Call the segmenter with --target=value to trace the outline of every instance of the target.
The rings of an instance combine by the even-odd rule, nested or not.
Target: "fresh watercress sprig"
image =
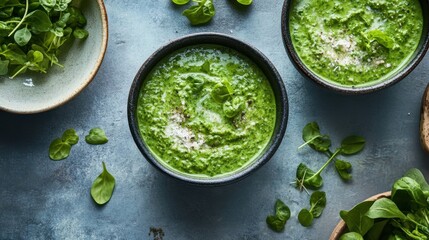
[[[88,32],[83,29],[86,24],[86,19],[80,10],[70,5],[73,0],[8,0],[0,2],[0,75],[8,75],[12,78],[27,71],[33,71],[42,73],[46,73],[52,65],[62,66],[59,62],[58,57],[65,43],[74,39],[84,39],[88,37]]]
[[[108,139],[104,131],[100,128],[94,128],[90,130],[89,134],[85,137],[85,141],[89,144],[96,145],[104,144],[108,142]]]
[[[216,12],[214,5],[213,0],[192,0],[192,2],[196,3],[196,4],[185,10],[182,14],[187,17],[191,24],[194,25],[198,25],[205,24],[211,21],[211,19],[215,16]],[[190,2],[190,0],[172,0],[173,3],[179,5],[184,5]],[[251,5],[253,1],[254,0],[237,0],[237,2],[243,5]]]
[[[275,215],[270,215],[266,218],[266,222],[269,227],[273,230],[277,232],[280,232],[284,230],[286,222],[287,222],[290,217],[291,213],[289,207],[282,202],[281,200],[277,200],[275,204]]]
[[[62,160],[68,157],[71,151],[72,146],[78,143],[79,139],[79,137],[74,129],[67,129],[63,134],[61,138],[58,138],[52,141],[49,148],[49,156],[52,160],[59,161],[57,160]]]
[[[313,192],[310,198],[310,208],[309,210],[305,209],[305,208],[301,210],[298,216],[299,221],[302,226],[307,227],[311,226],[314,219],[315,218],[319,218],[321,215],[326,205],[326,193],[321,191],[317,191]]]
[[[301,148],[307,145],[318,152],[325,153],[329,158],[323,166],[316,172],[312,170],[303,163],[299,164],[296,174],[295,186],[301,190],[306,190],[307,188],[314,189],[318,189],[322,187],[323,181],[321,174],[326,167],[333,161],[335,161],[335,166],[338,173],[343,180],[347,180],[351,179],[350,169],[351,171],[351,163],[337,159],[337,155],[353,155],[362,151],[365,145],[365,138],[358,136],[349,136],[342,140],[341,146],[334,151],[335,152],[330,151],[331,141],[329,136],[321,134],[318,124],[315,122],[311,122],[304,127],[302,137],[305,143],[298,148]]]
[[[102,205],[106,203],[110,200],[114,190],[115,186],[115,178],[108,172],[104,162],[102,162],[103,167],[103,171],[102,172],[94,181],[90,192],[93,199],[97,204]]]

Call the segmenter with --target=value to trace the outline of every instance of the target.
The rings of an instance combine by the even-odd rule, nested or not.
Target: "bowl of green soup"
[[[428,49],[429,43],[429,4],[427,0],[304,0],[286,0],[283,7],[282,18],[282,33],[285,47],[292,62],[300,73],[323,87],[345,94],[358,94],[372,92],[394,84],[406,77],[418,64],[423,58]]]
[[[186,36],[171,42],[157,50],[142,66],[137,74],[131,87],[128,105],[128,119],[132,135],[143,156],[156,168],[174,178],[198,185],[223,185],[244,178],[267,162],[274,154],[283,139],[288,117],[288,101],[284,84],[278,72],[268,59],[257,49],[241,41],[226,35],[214,33],[200,33]]]

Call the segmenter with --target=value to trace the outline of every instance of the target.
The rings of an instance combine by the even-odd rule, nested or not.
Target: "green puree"
[[[305,65],[311,69],[319,76],[343,85],[359,85],[385,79],[404,65],[413,54],[421,38],[423,23],[422,10],[418,0],[294,0],[290,16],[290,31],[294,47]]]
[[[147,78],[139,96],[138,105],[138,121],[141,134],[147,145],[161,163],[186,174],[206,176],[214,176],[230,172],[245,166],[259,155],[271,138],[274,129],[276,114],[276,106],[272,89],[268,81],[260,69],[245,57],[233,50],[215,45],[199,45],[194,47],[180,50],[167,57],[154,68]]]

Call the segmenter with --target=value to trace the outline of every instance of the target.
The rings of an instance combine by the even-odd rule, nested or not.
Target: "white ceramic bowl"
[[[71,45],[69,49],[59,56],[60,62],[65,68],[54,66],[49,69],[47,74],[32,73],[21,75],[13,79],[6,77],[0,77],[0,110],[22,114],[29,114],[42,112],[50,110],[63,104],[70,100],[83,90],[92,80],[96,74],[102,62],[107,47],[108,35],[108,27],[107,16],[103,0],[85,0],[78,3],[80,8],[87,19],[87,25],[85,29],[90,33],[89,37],[84,41],[77,40]]]

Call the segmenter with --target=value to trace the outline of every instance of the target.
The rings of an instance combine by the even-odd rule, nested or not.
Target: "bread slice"
[[[429,84],[424,93],[422,101],[421,117],[420,124],[420,133],[421,143],[425,151],[429,152]]]

